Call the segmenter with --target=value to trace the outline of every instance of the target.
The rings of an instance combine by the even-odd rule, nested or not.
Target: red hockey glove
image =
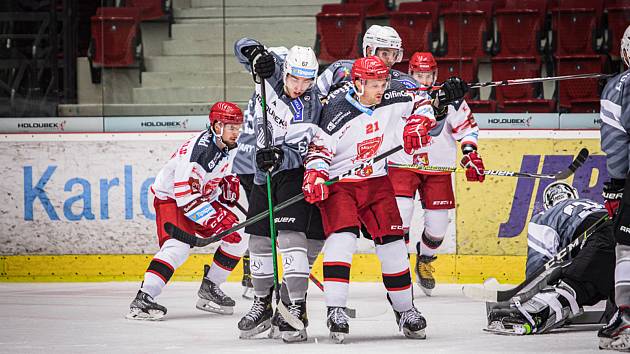
[[[619,206],[624,193],[625,179],[619,179],[611,178],[610,182],[604,182],[604,185],[602,195],[604,199],[604,205],[611,219],[614,216]]]
[[[403,145],[405,153],[411,155],[416,153],[423,147],[429,144],[432,138],[428,135],[428,131],[435,125],[435,121],[425,116],[415,115],[411,115],[407,120],[403,133]]]
[[[312,204],[321,201],[325,200],[329,194],[329,190],[328,186],[324,183],[329,179],[328,174],[324,171],[317,170],[313,169],[308,169],[305,171],[302,188],[305,198],[307,202]]]
[[[476,181],[483,182],[485,179],[484,170],[484,166],[483,161],[476,151],[472,151],[464,155],[460,163],[462,167],[466,168],[466,175],[467,181]]]
[[[203,237],[210,237],[222,232],[234,226],[239,221],[237,216],[224,205],[216,201],[210,203],[215,210],[215,212],[203,226],[196,223],[196,232]],[[236,232],[226,235],[223,240],[230,243],[237,243],[241,241],[241,236]]]
[[[234,175],[227,175],[220,181],[219,186],[223,192],[219,196],[219,201],[231,207],[235,205],[239,198],[240,194],[240,187],[239,178]]]

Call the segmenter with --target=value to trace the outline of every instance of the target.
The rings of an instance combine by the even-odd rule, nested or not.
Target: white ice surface
[[[329,340],[325,320],[325,307],[321,291],[311,285],[308,300],[309,338],[307,343],[285,344],[280,341],[267,339],[239,340],[236,324],[250,306],[250,301],[241,298],[241,286],[237,282],[223,285],[224,291],[238,302],[233,316],[214,315],[194,309],[198,284],[193,282],[175,282],[167,286],[157,301],[169,309],[164,321],[154,322],[124,320],[129,304],[137,291],[138,283],[111,282],[107,283],[0,283],[0,353],[187,353],[331,353],[433,353],[437,352],[484,353],[588,353],[597,353],[596,326],[564,329],[552,334],[520,337],[495,335],[482,332],[485,321],[485,305],[461,296],[461,285],[439,285],[430,299],[417,291],[415,303],[428,320],[427,340],[409,340],[399,333],[381,283],[355,283],[351,285],[349,306],[357,309],[358,317],[350,321],[350,334],[343,345],[332,344]]]

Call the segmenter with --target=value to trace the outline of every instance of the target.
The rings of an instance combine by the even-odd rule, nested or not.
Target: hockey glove
[[[313,169],[307,169],[305,172],[303,181],[302,190],[304,195],[307,202],[313,204],[324,200],[328,197],[329,193],[329,187],[325,183],[329,178],[328,174],[324,171],[317,170]]]
[[[219,201],[231,207],[234,206],[239,199],[240,193],[240,187],[239,178],[234,175],[227,175],[220,181],[219,186],[223,192],[219,196]]]
[[[284,155],[284,153],[281,148],[273,146],[259,149],[256,153],[256,162],[259,169],[265,172],[271,172],[282,164]]]
[[[266,53],[266,51],[263,45],[257,44],[259,45],[252,45],[244,47],[241,48],[241,53],[247,58],[250,63],[254,62],[254,59],[260,55]]]
[[[254,73],[263,79],[269,78],[274,75],[275,69],[275,61],[273,55],[265,52],[256,58],[252,64],[254,71]]]
[[[237,216],[224,205],[216,201],[209,203],[214,208],[215,212],[203,225],[196,224],[196,232],[203,237],[210,237],[222,232],[234,226],[239,221]],[[236,232],[224,236],[223,240],[229,243],[237,243],[241,241],[241,236]]]
[[[439,105],[441,106],[462,99],[468,90],[468,85],[465,81],[460,78],[456,77],[451,77],[442,84],[438,95]]]
[[[602,195],[604,199],[604,205],[608,213],[611,219],[615,214],[620,205],[621,200],[623,196],[624,191],[625,179],[619,179],[611,178],[610,182],[605,182],[604,185]]]
[[[475,181],[482,182],[485,180],[483,160],[476,150],[475,150],[465,153],[460,163],[461,166],[466,169],[465,173],[466,175],[467,181],[471,182]]]
[[[405,153],[411,155],[416,153],[423,147],[429,144],[432,138],[428,135],[428,131],[435,125],[435,121],[425,116],[413,115],[408,118],[403,131],[403,145]]]

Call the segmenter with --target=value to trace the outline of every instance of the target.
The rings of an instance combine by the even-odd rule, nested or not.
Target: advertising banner
[[[42,117],[40,118],[4,118],[0,119],[0,133],[61,133],[84,132],[103,132],[103,117]]]
[[[195,115],[193,116],[140,116],[118,117],[104,117],[104,132],[140,132],[163,131],[199,131],[207,129],[209,122],[208,115]]]

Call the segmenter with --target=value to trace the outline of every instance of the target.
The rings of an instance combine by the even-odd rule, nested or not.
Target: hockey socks
[[[331,234],[326,240],[324,248],[323,270],[324,276],[324,294],[326,305],[330,307],[346,307],[349,286],[350,272],[353,254],[356,250],[356,234],[349,232],[337,232]]]
[[[406,247],[402,238],[385,244],[376,244],[376,253],[381,263],[381,268],[383,281],[394,310],[398,312],[403,312],[409,310],[413,307],[412,298],[411,278]]]

